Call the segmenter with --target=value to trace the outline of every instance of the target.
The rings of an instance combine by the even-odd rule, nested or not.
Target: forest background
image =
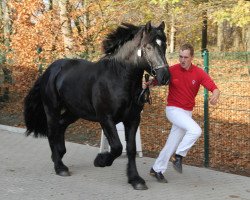
[[[250,96],[249,92],[250,64],[249,54],[250,50],[250,1],[243,0],[108,0],[0,0],[0,124],[24,127],[23,116],[23,99],[37,78],[46,68],[50,63],[59,58],[68,57],[82,58],[95,61],[103,56],[102,47],[102,41],[107,34],[123,22],[131,23],[137,25],[143,25],[150,20],[155,26],[164,21],[166,25],[165,32],[167,36],[167,57],[171,64],[179,60],[170,58],[178,49],[181,44],[188,42],[194,45],[197,54],[195,64],[204,65],[201,58],[202,42],[202,30],[204,26],[204,20],[207,20],[207,48],[211,54],[224,58],[220,60],[213,60],[210,64],[215,66],[209,73],[215,78],[222,92],[220,104],[210,112],[210,120],[214,122],[210,126],[211,153],[210,166],[219,169],[250,175],[249,157],[250,107],[249,100]],[[165,142],[170,126],[165,117],[164,109],[165,105],[166,86],[152,91],[153,104],[145,106],[141,124],[142,143],[144,154],[156,156]],[[78,121],[74,126],[70,127],[66,135],[67,140],[84,143],[88,140],[88,144],[98,146],[100,139],[100,126],[86,121]],[[201,166],[203,162],[203,138],[201,138],[196,146],[190,153],[188,164]],[[198,103],[194,115],[202,125],[203,119],[203,95],[198,95]],[[232,59],[232,54],[244,56],[244,62]],[[228,56],[224,53],[233,53]]]
[[[26,69],[40,70],[56,59],[63,57],[80,57],[92,60],[97,60],[102,54],[102,48],[101,43],[107,33],[114,29],[123,22],[127,22],[137,25],[141,25],[150,20],[156,25],[163,21],[166,23],[166,28],[168,52],[174,52],[184,42],[189,42],[193,44],[197,51],[201,50],[201,34],[204,18],[208,19],[208,49],[211,51],[250,51],[250,2],[243,0],[193,0],[189,1],[175,0],[63,0],[0,0],[0,51],[2,67],[14,71],[24,72],[27,78]],[[21,91],[29,83],[26,79],[23,83],[19,81]]]

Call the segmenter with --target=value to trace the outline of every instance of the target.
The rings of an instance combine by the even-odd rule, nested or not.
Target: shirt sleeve
[[[208,90],[212,92],[216,89],[218,89],[218,88],[212,79],[206,72],[202,70],[202,74],[201,78],[202,76],[201,85],[202,85]]]

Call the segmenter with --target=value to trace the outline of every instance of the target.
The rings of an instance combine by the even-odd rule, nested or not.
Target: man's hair
[[[192,45],[187,43],[185,44],[183,44],[180,48],[181,51],[188,50],[190,50],[190,55],[193,56],[194,56],[194,49]]]

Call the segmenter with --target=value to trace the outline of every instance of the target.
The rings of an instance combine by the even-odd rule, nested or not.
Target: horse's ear
[[[151,31],[151,21],[150,21],[146,23],[145,28],[146,33],[147,33]]]
[[[164,31],[165,27],[165,22],[163,20],[160,25],[159,24],[158,29],[160,29]]]

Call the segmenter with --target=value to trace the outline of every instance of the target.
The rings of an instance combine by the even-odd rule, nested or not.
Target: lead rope
[[[149,103],[151,106],[152,102],[152,98],[151,98],[149,86],[146,87],[146,88],[142,90],[137,100],[137,104],[141,106],[145,104],[145,103]],[[145,80],[145,82],[148,82],[149,80],[149,74],[145,74],[144,76]]]

